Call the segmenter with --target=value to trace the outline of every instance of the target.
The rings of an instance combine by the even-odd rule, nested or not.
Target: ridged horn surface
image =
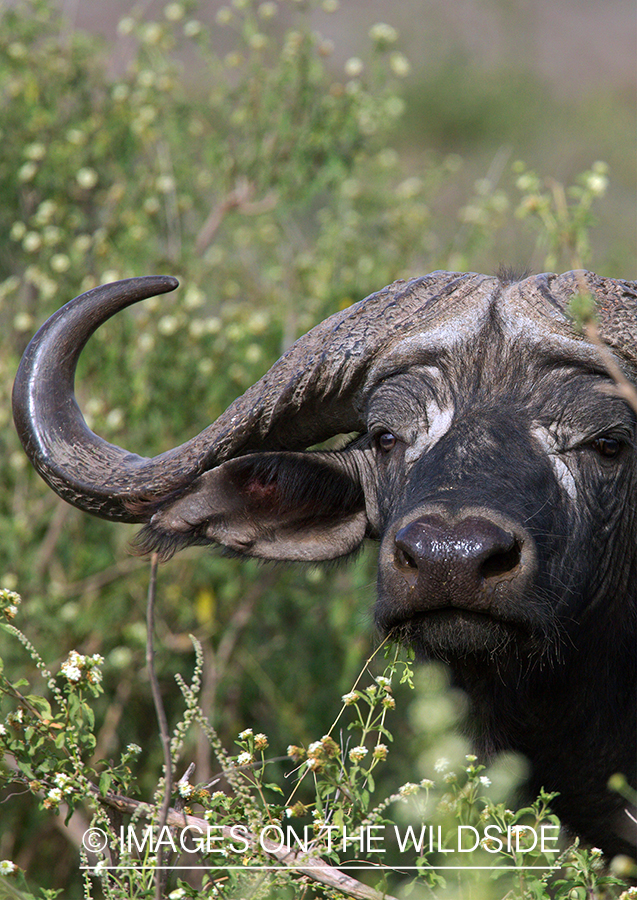
[[[146,521],[159,500],[184,488],[198,475],[230,458],[261,450],[300,450],[338,434],[364,429],[365,394],[371,378],[382,377],[387,358],[394,369],[400,356],[391,352],[395,345],[405,349],[405,367],[418,360],[418,343],[429,327],[472,328],[472,310],[492,305],[504,290],[499,278],[469,273],[436,272],[405,282],[400,280],[324,321],[298,340],[267,373],[203,432],[178,447],[150,459],[138,456],[98,438],[87,426],[74,397],[75,368],[82,349],[95,330],[112,315],[138,301],[176,288],[177,280],[167,277],[138,278],[99,287],[70,301],[44,324],[26,350],[15,381],[13,402],[16,427],[29,458],[47,483],[65,500],[86,511],[105,518],[136,522]],[[571,330],[566,318],[568,302],[585,285],[599,303],[600,333],[617,354],[633,366],[637,365],[636,283],[599,278],[591,273],[576,272],[558,276],[538,275],[504,289],[507,293],[518,292],[536,311],[538,320],[560,319],[559,330]]]

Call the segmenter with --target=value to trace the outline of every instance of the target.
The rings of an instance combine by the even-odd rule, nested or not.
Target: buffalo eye
[[[376,442],[377,446],[381,453],[386,454],[390,453],[396,445],[397,439],[391,432],[383,432],[377,436]]]
[[[622,443],[618,439],[605,436],[600,436],[591,442],[590,446],[601,456],[607,459],[615,459],[619,454],[622,448]]]

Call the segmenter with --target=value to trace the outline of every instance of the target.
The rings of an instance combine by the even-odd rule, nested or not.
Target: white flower
[[[342,695],[342,702],[347,706],[351,705],[357,701],[358,697],[357,692],[353,691],[346,694]]]
[[[164,9],[164,14],[166,18],[170,21],[179,21],[184,15],[184,10],[183,6],[179,3],[174,2],[167,5]]]
[[[408,782],[400,787],[398,792],[400,796],[407,796],[418,793],[419,789],[419,786],[413,783]]]
[[[347,76],[351,78],[356,78],[362,74],[364,67],[362,60],[356,56],[348,59],[345,63],[344,69]]]
[[[9,860],[4,860],[0,861],[0,875],[8,875],[12,874],[16,872],[17,868],[16,864]]]
[[[96,186],[98,179],[98,174],[93,168],[87,167],[83,167],[76,173],[76,180],[81,187],[88,190]]]
[[[391,53],[390,60],[390,67],[393,73],[398,77],[403,78],[409,76],[411,69],[411,64],[405,55],[399,52]]]
[[[128,16],[121,19],[118,24],[117,28],[119,35],[126,36],[132,33],[135,27],[135,21],[132,17]]]
[[[67,680],[72,683],[77,683],[81,680],[82,676],[82,672],[77,666],[68,665],[63,668],[63,673]]]
[[[178,888],[170,893],[168,896],[168,900],[181,900],[187,896],[185,890],[182,888]]]
[[[68,660],[70,663],[76,665],[80,667],[84,666],[86,662],[86,657],[74,650],[69,653]]]
[[[92,668],[87,674],[87,681],[92,684],[96,685],[101,683],[102,679],[102,674],[100,670],[96,668]],[[107,420],[108,420],[110,425],[110,414]]]
[[[13,223],[10,232],[10,239],[17,241],[21,241],[24,237],[27,232],[26,226],[22,221],[17,221]]]
[[[243,740],[247,740],[249,738],[253,735],[253,730],[252,728],[248,728],[239,733],[239,739]]]
[[[190,797],[194,792],[194,788],[189,782],[185,781],[180,781],[178,787],[178,791],[180,796],[186,799]]]
[[[399,199],[404,200],[413,199],[421,193],[423,186],[422,180],[416,176],[411,176],[400,183],[396,188],[396,194]]]
[[[85,253],[91,248],[92,240],[90,236],[86,234],[81,234],[74,240],[73,245],[76,250],[81,253]]]
[[[159,175],[155,182],[155,187],[160,193],[167,194],[172,192],[175,190],[176,184],[174,178],[169,174]]]
[[[47,794],[47,798],[53,803],[59,803],[63,798],[63,794],[61,789],[57,788],[52,788],[54,789],[49,790]]]
[[[33,161],[28,161],[21,166],[17,173],[19,182],[28,182],[32,180],[37,172],[37,164]]]
[[[221,7],[217,12],[216,16],[216,20],[217,24],[221,25],[225,25],[229,24],[232,20],[233,16],[232,10],[227,7]]]
[[[69,257],[65,254],[60,253],[54,255],[51,259],[51,267],[55,272],[60,273],[66,272],[70,266],[70,262]]]
[[[368,751],[366,747],[362,746],[358,746],[351,749],[349,753],[349,759],[355,763],[360,761],[367,755]]]
[[[46,153],[46,146],[38,141],[29,145],[25,150],[25,156],[29,159],[38,161],[43,159]]]
[[[370,28],[369,35],[373,42],[379,45],[385,45],[395,43],[398,38],[398,33],[396,29],[385,23],[377,23]]]
[[[237,765],[242,766],[248,765],[253,762],[253,758],[251,752],[244,751],[238,755],[237,760]]]
[[[447,770],[450,764],[448,758],[441,757],[435,762],[434,766],[434,770],[439,773],[443,772]]]
[[[605,192],[608,186],[609,180],[606,175],[599,173],[590,173],[586,180],[586,186],[593,196],[602,196]]]
[[[56,212],[57,210],[56,202],[49,200],[44,200],[38,207],[35,217],[38,223],[42,225],[47,224]]]
[[[157,329],[159,333],[165,336],[169,336],[175,333],[179,327],[179,321],[177,317],[170,315],[166,315],[161,317],[157,325]]]
[[[158,23],[153,23],[151,22],[144,27],[142,33],[142,40],[149,45],[154,45],[158,44],[162,36],[162,29]]]
[[[0,736],[2,736],[6,735],[6,728],[4,725],[0,724]]]
[[[277,6],[275,2],[270,2],[270,0],[266,0],[266,2],[261,3],[258,8],[258,13],[261,18],[265,20],[270,19],[276,16],[278,10]]]
[[[116,84],[112,90],[112,94],[113,100],[117,103],[123,102],[128,99],[130,92],[128,85],[122,84]]]
[[[82,670],[86,663],[86,657],[74,650],[69,653],[67,660],[62,663],[60,670],[61,674],[71,683],[78,683],[81,679],[83,674]]]
[[[126,748],[126,752],[131,755],[138,755],[142,752],[142,748],[138,745],[134,743],[129,743]]]
[[[184,24],[183,29],[184,35],[187,37],[195,37],[201,32],[202,28],[201,23],[195,19],[191,19]]]
[[[26,252],[34,252],[40,249],[42,245],[42,239],[40,233],[33,231],[26,232],[26,234],[22,242],[22,246]]]
[[[480,776],[479,780],[482,785],[487,787],[491,785],[491,779],[487,777],[489,776],[481,775],[483,776]]]
[[[267,45],[268,41],[267,36],[261,33],[256,32],[250,36],[249,41],[251,48],[255,50],[261,50]]]

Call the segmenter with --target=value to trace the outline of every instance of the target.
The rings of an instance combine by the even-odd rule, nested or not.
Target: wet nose
[[[395,536],[394,565],[410,584],[418,587],[418,593],[426,602],[426,606],[472,606],[481,595],[488,594],[502,581],[514,579],[520,571],[523,540],[521,535],[485,517],[474,515],[452,522],[439,515],[422,515],[400,529]]]

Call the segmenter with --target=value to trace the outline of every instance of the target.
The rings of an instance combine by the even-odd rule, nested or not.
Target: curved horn
[[[96,288],[67,303],[44,324],[26,349],[16,377],[13,396],[14,419],[25,450],[41,476],[66,501],[86,511],[105,518],[134,522],[147,521],[160,499],[181,489],[198,475],[232,457],[260,450],[299,450],[338,434],[364,429],[362,395],[369,370],[396,340],[422,331],[429,302],[447,297],[451,306],[462,303],[468,294],[491,293],[500,281],[483,275],[436,272],[407,282],[399,281],[327,319],[297,341],[273,367],[209,427],[182,445],[148,460],[98,438],[87,426],[74,398],[74,373],[81,350],[97,328],[118,311],[138,301],[177,288],[177,280],[167,277],[135,278]]]
[[[95,330],[115,313],[140,300],[176,289],[178,280],[168,277],[148,277],[126,280],[96,288],[72,300],[50,317],[33,338],[24,352],[13,387],[13,415],[19,437],[34,466],[48,484],[65,500],[98,515],[125,520],[134,520],[111,495],[123,490],[148,460],[130,453],[97,437],[87,426],[74,396],[74,376],[80,353]]]

